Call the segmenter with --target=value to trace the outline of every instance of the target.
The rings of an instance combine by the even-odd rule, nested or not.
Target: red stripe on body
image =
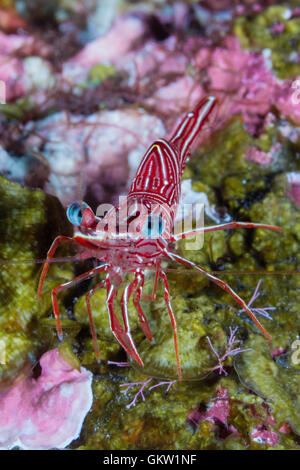
[[[165,204],[169,207],[174,207],[178,204],[180,196],[182,174],[189,154],[190,148],[198,134],[210,116],[218,101],[213,97],[204,97],[198,104],[192,112],[187,113],[176,130],[169,142],[162,139],[155,142],[149,149],[142,160],[139,166],[129,192],[128,197],[133,198],[143,198],[161,204]]]

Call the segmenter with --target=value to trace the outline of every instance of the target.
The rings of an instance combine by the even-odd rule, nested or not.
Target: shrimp
[[[154,301],[157,293],[158,283],[162,283],[165,301],[173,330],[178,380],[182,379],[176,320],[171,301],[170,291],[166,274],[161,265],[162,258],[198,271],[227,292],[248,314],[268,341],[272,341],[270,336],[244,301],[229,285],[195,263],[184,258],[175,251],[175,243],[179,240],[202,233],[223,229],[246,228],[260,228],[281,231],[277,226],[248,222],[232,222],[190,230],[174,235],[174,222],[180,199],[182,175],[187,162],[190,157],[190,149],[198,134],[210,120],[218,103],[216,98],[209,96],[203,98],[192,111],[187,113],[169,140],[159,139],[152,144],[141,161],[127,196],[120,199],[119,207],[111,207],[107,212],[95,214],[85,202],[74,202],[67,209],[67,217],[74,226],[74,237],[59,236],[54,240],[48,252],[38,286],[38,296],[41,297],[43,285],[50,263],[58,246],[62,244],[74,244],[81,247],[83,258],[95,258],[98,263],[96,267],[70,281],[52,289],[52,303],[59,340],[63,337],[57,298],[58,293],[84,280],[91,279],[99,273],[105,273],[105,278],[86,294],[87,309],[96,357],[99,362],[100,357],[90,302],[90,298],[100,289],[106,289],[106,301],[111,330],[117,340],[131,358],[143,367],[143,362],[138,352],[131,334],[128,316],[128,304],[131,297],[138,314],[141,327],[147,339],[152,342],[152,334],[140,303],[145,280],[145,271],[148,267],[156,270],[153,294],[149,299]],[[127,272],[133,273],[133,280],[124,287],[121,298],[122,325],[116,314],[115,307],[118,293]]]

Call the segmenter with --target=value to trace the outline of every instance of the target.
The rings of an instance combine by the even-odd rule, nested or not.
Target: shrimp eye
[[[157,215],[158,214],[150,214],[145,224],[142,231],[143,235],[147,238],[157,238],[162,234],[164,227],[164,223],[162,217]]]
[[[72,224],[76,226],[80,226],[82,219],[83,214],[82,213],[85,209],[89,207],[85,202],[79,203],[81,202],[76,201],[69,205],[67,209],[66,214],[68,219]]]

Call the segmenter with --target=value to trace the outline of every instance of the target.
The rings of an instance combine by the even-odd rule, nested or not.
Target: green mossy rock
[[[300,65],[297,61],[297,56],[294,51],[299,50],[300,44],[299,32],[300,26],[300,18],[290,18],[290,6],[285,6],[277,5],[269,8],[261,14],[250,17],[241,17],[236,19],[234,26],[234,32],[239,38],[243,47],[261,50],[267,49],[271,50],[273,68],[279,78],[283,79],[299,75],[300,71]],[[272,32],[272,27],[279,23],[283,25],[283,30],[279,33]]]
[[[295,433],[300,434],[300,397],[299,393],[300,387],[300,371],[295,369],[291,361],[274,361],[271,356],[265,341],[259,335],[251,335],[244,345],[252,350],[236,357],[235,365],[236,370],[241,380],[245,385],[267,401],[272,410],[272,413],[279,427],[286,422],[291,425]]]

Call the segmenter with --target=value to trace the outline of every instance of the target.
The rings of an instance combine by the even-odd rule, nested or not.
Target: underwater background
[[[0,449],[62,449],[298,449],[300,445],[300,275],[300,1],[151,1],[91,0],[84,1],[0,0],[0,411]],[[76,261],[76,250],[66,245],[54,255],[62,260],[51,265],[40,300],[36,294],[42,263],[55,236],[74,234],[64,209],[73,201],[84,199],[95,211],[100,203],[117,204],[119,195],[125,195],[143,155],[155,139],[169,137],[179,121],[206,94],[219,98],[219,112],[194,149],[183,176],[182,192],[185,203],[205,202],[205,226],[237,220],[279,225],[283,233],[240,229],[206,233],[202,250],[189,250],[185,239],[177,243],[177,252],[211,272],[230,285],[244,299],[273,339],[270,346],[244,310],[224,291],[195,271],[164,261],[178,329],[179,347],[183,380],[178,382],[172,329],[161,285],[155,302],[141,300],[154,340],[151,344],[139,327],[139,318],[131,302],[129,314],[132,335],[145,365],[143,369],[128,358],[110,330],[105,291],[99,291],[90,299],[102,363],[97,363],[89,327],[85,295],[97,282],[93,278],[58,294],[64,338],[60,343],[52,314],[51,289],[93,268],[93,260]],[[151,295],[155,273],[149,271],[144,291]]]

